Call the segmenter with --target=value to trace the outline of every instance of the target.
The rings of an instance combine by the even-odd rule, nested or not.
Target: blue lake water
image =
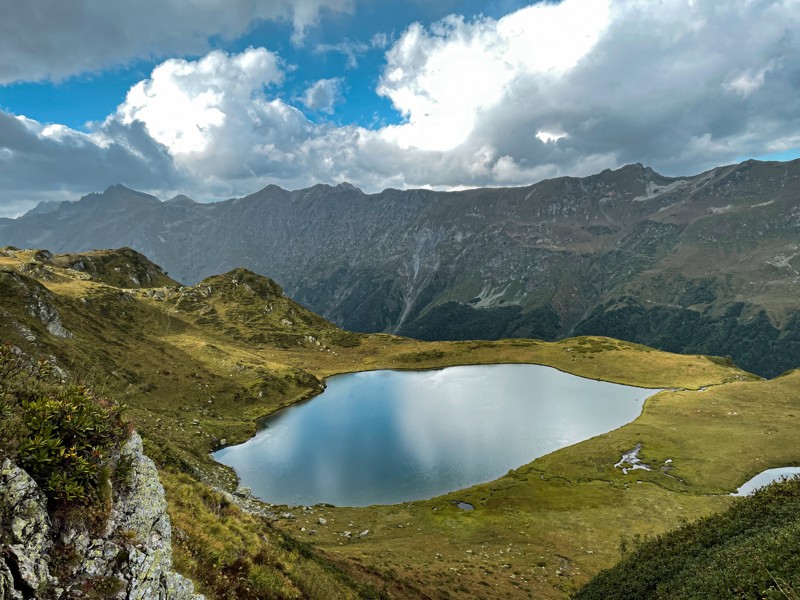
[[[755,476],[740,487],[737,491],[730,495],[739,496],[746,496],[751,494],[757,490],[779,480],[796,476],[800,476],[800,467],[781,467],[766,470]]]
[[[638,417],[645,399],[658,391],[584,379],[542,365],[501,365],[461,366],[429,371],[371,371],[330,377],[325,391],[313,400],[281,410],[268,418],[252,440],[215,452],[215,459],[236,469],[242,484],[263,500],[276,504],[309,505],[322,502],[345,506],[384,504],[428,498],[496,478],[540,456],[616,428]]]

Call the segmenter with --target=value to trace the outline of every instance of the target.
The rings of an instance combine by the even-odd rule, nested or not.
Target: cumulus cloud
[[[78,2],[66,2],[55,0],[26,0],[22,2],[0,2],[0,85],[18,81],[59,80],[78,73],[91,71],[141,58],[156,58],[169,55],[198,54],[208,51],[208,39],[213,36],[225,39],[234,39],[245,33],[255,23],[262,20],[289,20],[294,26],[293,43],[301,44],[307,29],[316,25],[324,11],[351,11],[355,0],[172,0],[82,0]]]
[[[512,13],[499,20],[451,17],[430,27],[413,24],[387,53],[388,62],[378,89],[406,116],[406,123],[382,131],[383,136],[410,150],[448,151],[464,158],[462,183],[520,183],[545,171],[555,174],[585,174],[587,168],[612,167],[638,160],[668,173],[693,172],[749,154],[763,154],[766,147],[785,148],[797,144],[800,133],[800,37],[800,3],[796,0],[766,0],[750,2],[620,1],[566,0],[559,4],[538,4]]]
[[[227,54],[218,50],[196,61],[169,60],[154,68],[150,78],[135,85],[114,114],[106,120],[105,127],[117,122],[127,127],[139,122],[154,140],[165,147],[178,165],[193,176],[195,189],[206,187],[206,195],[219,189],[222,194],[243,189],[239,182],[258,182],[271,175],[292,180],[296,171],[303,168],[293,157],[304,140],[313,134],[313,125],[300,110],[280,99],[268,96],[268,88],[282,81],[283,73],[277,56],[262,48],[250,48],[239,54]]]
[[[249,48],[240,54],[230,55],[221,51],[215,51],[196,61],[170,59],[157,66],[149,78],[133,86],[112,120],[118,120],[127,125],[136,122],[143,123],[151,137],[168,148],[174,156],[207,152],[213,139],[219,136],[221,130],[237,127],[236,117],[252,108],[263,110],[263,88],[270,84],[279,83],[283,76],[277,56],[263,48]],[[256,123],[247,123],[248,129]]]
[[[441,189],[485,185],[520,185],[559,175],[584,175],[631,162],[643,162],[666,174],[690,174],[737,158],[800,147],[800,0],[693,2],[685,0],[565,0],[559,4],[539,3],[498,19],[450,17],[429,26],[414,23],[390,43],[376,92],[388,98],[403,116],[402,123],[376,129],[311,122],[299,108],[280,96],[285,67],[276,55],[260,47],[234,56],[215,51],[196,61],[169,59],[154,69],[149,78],[133,87],[115,114],[87,135],[57,126],[46,127],[7,114],[0,121],[0,168],[0,185],[6,189],[42,188],[40,169],[53,169],[43,180],[78,187],[109,177],[150,190],[178,186],[199,199],[218,199],[246,193],[272,182],[290,188],[347,180],[370,192],[387,187],[429,187]],[[341,90],[341,81],[326,79],[314,83],[298,101],[314,111],[330,110]]]
[[[342,92],[343,78],[331,78],[318,80],[306,89],[301,100],[304,105],[311,110],[319,112],[332,113],[335,105],[341,98]]]
[[[566,0],[560,4],[541,3],[519,10],[497,21],[483,18],[470,22],[459,16],[450,16],[427,29],[419,24],[413,24],[387,53],[388,65],[379,84],[378,93],[389,98],[397,109],[407,118],[407,123],[386,132],[402,147],[449,151],[467,140],[482,112],[499,105],[510,90],[523,78],[536,78],[544,83],[562,75],[590,52],[608,23],[608,0]]]
[[[3,190],[2,216],[15,215],[34,206],[39,200],[74,199],[75,194],[96,191],[117,182],[145,190],[177,189],[186,183],[166,148],[153,140],[139,121],[126,126],[118,122],[109,122],[88,135],[59,125],[44,125],[33,120],[0,111],[0,190]]]

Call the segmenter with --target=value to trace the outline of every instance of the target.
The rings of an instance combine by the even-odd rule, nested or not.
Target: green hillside
[[[160,278],[149,288],[136,273],[161,271],[146,259],[112,251],[68,256],[7,248],[0,251],[0,339],[46,361],[69,378],[93,381],[97,390],[126,404],[128,417],[144,438],[146,451],[158,463],[174,526],[175,568],[196,581],[201,591],[214,598],[280,597],[505,598],[563,598],[619,560],[619,536],[653,536],[730,506],[730,492],[756,473],[768,467],[800,463],[800,406],[798,373],[766,382],[719,358],[672,354],[608,338],[582,337],[553,342],[526,340],[424,342],[382,334],[349,334],[294,302],[271,280],[240,269],[206,279],[195,286],[180,286]],[[236,495],[236,474],[209,458],[209,451],[252,437],[260,417],[322,391],[324,378],[339,373],[383,368],[414,369],[453,365],[513,362],[543,364],[586,377],[666,390],[648,399],[641,417],[624,427],[520,466],[497,480],[435,498],[400,505],[364,507],[275,507]],[[624,472],[614,466],[624,453],[639,445],[641,459],[653,469]],[[74,269],[75,263],[96,264],[101,258],[112,270]],[[368,530],[368,537],[344,538],[343,530]],[[475,511],[459,511],[453,500],[472,502]]]
[[[703,598],[712,599],[750,598],[765,599],[795,599],[800,597],[800,478],[769,486],[736,503],[728,510],[644,542],[637,546],[628,540],[623,543],[632,548],[618,565],[602,572],[572,597],[576,600],[590,600],[687,599]]]

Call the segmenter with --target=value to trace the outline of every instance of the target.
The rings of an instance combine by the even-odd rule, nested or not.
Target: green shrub
[[[48,363],[41,361],[34,364],[17,354],[8,346],[0,346],[0,457],[7,456],[24,468],[44,490],[52,502],[82,502],[95,499],[107,501],[110,473],[109,463],[115,450],[130,433],[122,415],[124,407],[110,400],[97,396],[88,386],[64,383],[54,380]]]
[[[763,488],[751,496],[739,499],[727,510],[651,539],[636,542],[630,548],[625,540],[626,551],[618,564],[598,574],[573,596],[576,600],[626,600],[651,599],[677,600],[746,598],[776,600],[797,599],[800,588],[800,477]]]

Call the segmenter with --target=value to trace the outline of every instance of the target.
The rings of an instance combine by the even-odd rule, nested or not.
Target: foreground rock
[[[88,527],[55,523],[49,514],[45,496],[29,474],[8,460],[3,461],[0,471],[0,600],[19,600],[31,598],[55,599],[81,597],[94,598],[178,600],[201,600],[202,596],[196,595],[191,581],[172,571],[171,529],[163,488],[159,481],[154,463],[143,454],[141,437],[134,433],[120,453],[120,463],[129,465],[125,485],[115,490],[105,531],[93,533]]]

